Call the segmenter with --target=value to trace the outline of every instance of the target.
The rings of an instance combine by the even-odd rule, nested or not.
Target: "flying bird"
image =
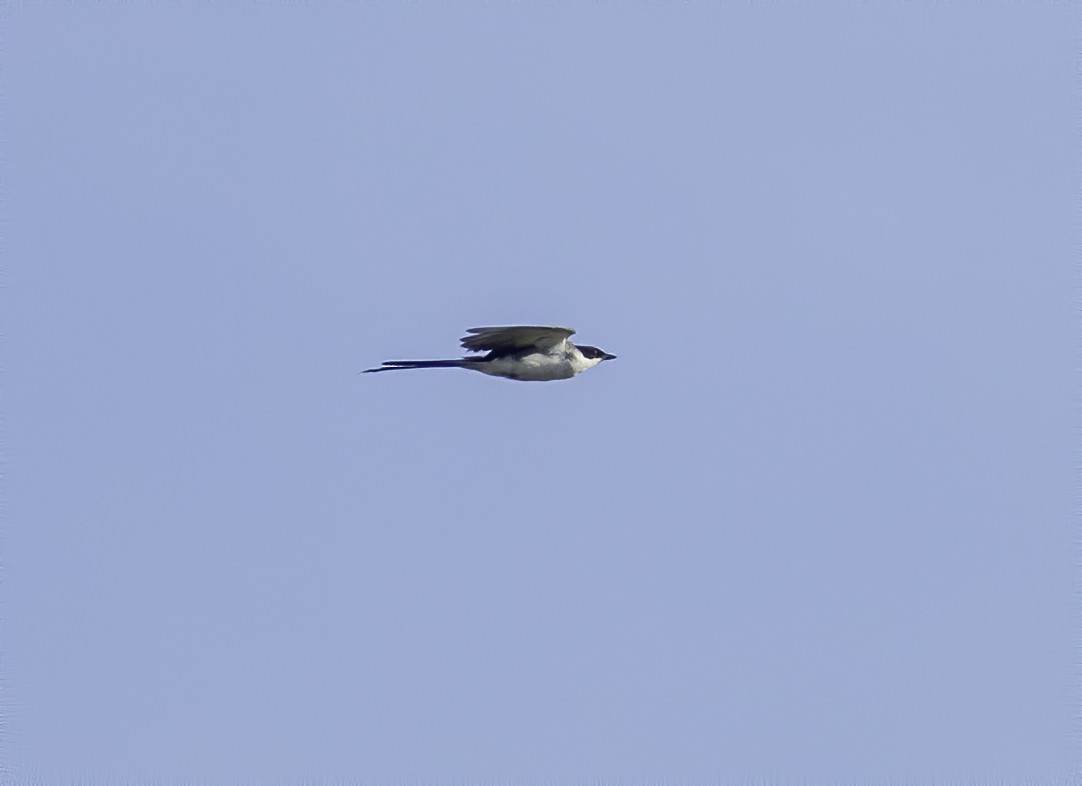
[[[468,351],[487,354],[458,359],[385,361],[380,367],[364,370],[368,373],[396,370],[431,368],[461,368],[519,381],[547,381],[568,379],[606,360],[615,359],[613,355],[591,346],[577,346],[568,339],[576,332],[572,329],[560,327],[518,326],[470,328],[461,340],[461,346]]]

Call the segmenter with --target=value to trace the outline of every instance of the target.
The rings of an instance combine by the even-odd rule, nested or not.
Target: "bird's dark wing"
[[[522,326],[472,328],[467,331],[470,335],[461,338],[461,346],[467,350],[476,352],[487,351],[506,352],[535,347],[541,350],[547,350],[574,334],[573,329],[558,327]]]

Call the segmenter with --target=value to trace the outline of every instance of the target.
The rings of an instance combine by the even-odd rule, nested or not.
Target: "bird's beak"
[[[616,356],[611,354],[605,353],[604,353],[602,357],[602,360],[607,360],[616,359]]]

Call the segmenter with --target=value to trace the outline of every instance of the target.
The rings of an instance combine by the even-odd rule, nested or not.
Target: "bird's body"
[[[461,340],[461,346],[469,351],[487,353],[482,355],[452,360],[386,361],[378,368],[367,369],[366,373],[394,370],[426,368],[461,368],[520,381],[548,381],[568,379],[604,361],[616,357],[594,347],[574,345],[568,338],[576,332],[570,328],[527,326],[470,328]]]

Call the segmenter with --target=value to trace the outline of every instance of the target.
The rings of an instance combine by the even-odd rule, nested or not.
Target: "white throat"
[[[575,374],[578,374],[595,366],[601,362],[602,358],[586,358],[577,347],[572,347],[569,356],[569,362]]]

